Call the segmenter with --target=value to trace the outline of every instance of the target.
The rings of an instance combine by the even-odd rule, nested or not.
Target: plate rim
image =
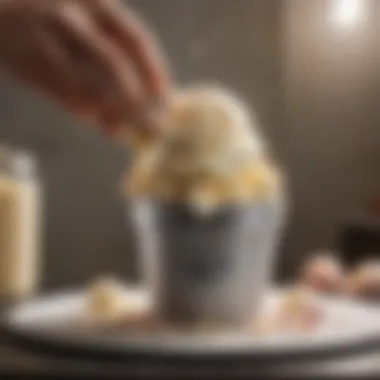
[[[223,365],[237,360],[250,361],[251,363],[262,364],[285,362],[287,363],[324,360],[343,357],[348,355],[369,353],[380,349],[380,323],[377,331],[368,329],[363,331],[362,337],[356,334],[349,339],[337,340],[322,344],[287,346],[270,346],[270,349],[259,350],[252,345],[232,346],[196,346],[192,344],[181,348],[179,343],[163,344],[158,341],[137,341],[129,340],[122,344],[118,341],[107,345],[99,339],[95,339],[90,342],[85,339],[74,341],[71,335],[44,333],[40,331],[20,327],[11,322],[11,318],[17,311],[28,306],[61,297],[79,297],[83,295],[83,291],[52,293],[10,308],[3,314],[0,323],[1,336],[10,343],[25,349],[42,352],[46,354],[56,354],[81,358],[115,360],[122,359],[123,363],[128,358],[135,362],[140,360],[161,362],[169,360],[177,364],[181,362],[211,362],[216,360]],[[136,286],[127,290],[132,293],[145,292],[143,288]]]

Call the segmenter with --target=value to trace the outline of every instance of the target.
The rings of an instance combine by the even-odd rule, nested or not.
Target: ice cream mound
[[[128,176],[128,191],[130,195],[145,196],[188,204],[198,211],[205,212],[211,211],[224,204],[255,201],[273,197],[279,194],[281,189],[280,171],[270,159],[269,154],[255,118],[251,116],[243,102],[231,93],[218,87],[206,86],[198,86],[179,91],[173,99],[165,119],[166,133],[164,137],[146,146],[140,145],[136,152],[135,162]]]

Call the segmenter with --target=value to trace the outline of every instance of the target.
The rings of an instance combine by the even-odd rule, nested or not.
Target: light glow
[[[362,16],[363,10],[364,0],[335,0],[334,3],[333,16],[333,20],[334,24],[345,27],[357,24],[360,20]]]

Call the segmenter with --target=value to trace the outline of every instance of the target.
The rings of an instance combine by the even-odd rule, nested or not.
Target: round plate
[[[113,360],[122,360],[124,364],[147,362],[184,364],[216,364],[220,366],[240,365],[244,363],[259,365],[312,361],[330,359],[380,349],[380,309],[348,300],[323,298],[317,298],[318,305],[326,316],[323,322],[314,333],[276,335],[259,337],[249,333],[183,333],[163,331],[153,331],[142,328],[137,329],[127,325],[106,331],[95,324],[86,316],[84,292],[73,292],[43,297],[14,307],[5,314],[2,325],[3,335],[13,343],[37,351],[81,358]],[[126,300],[131,306],[130,315],[145,315],[149,309],[150,303],[148,293],[141,289],[130,289],[125,294]],[[267,297],[266,310],[271,310],[281,298],[281,291],[275,291]]]

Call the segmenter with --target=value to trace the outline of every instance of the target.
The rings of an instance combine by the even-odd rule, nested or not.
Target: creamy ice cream
[[[113,319],[117,319],[122,316],[123,316],[126,310],[126,305],[123,286],[115,279],[108,277],[103,277],[92,283],[88,291],[87,302],[89,311],[94,318],[108,321]]]
[[[237,203],[274,197],[280,195],[281,185],[280,171],[270,159],[256,120],[248,111],[243,102],[232,94],[216,87],[205,86],[186,89],[179,91],[173,100],[165,121],[167,133],[163,139],[147,146],[139,146],[134,166],[129,174],[128,189],[131,194],[146,195],[162,199],[189,204],[195,209],[202,212],[212,211],[222,204]]]

